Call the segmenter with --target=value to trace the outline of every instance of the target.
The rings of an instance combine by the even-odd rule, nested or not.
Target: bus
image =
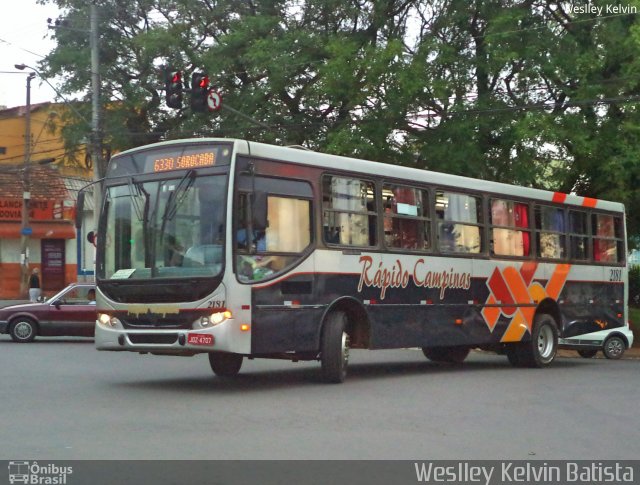
[[[425,357],[435,362],[462,363],[472,348],[504,354],[514,367],[545,367],[555,359],[559,338],[569,338],[607,328],[628,328],[625,217],[623,204],[435,172],[235,139],[198,138],[162,142],[121,152],[111,159],[105,176],[96,247],[97,318],[94,341],[98,350],[181,356],[206,353],[213,373],[228,378],[238,374],[244,358],[275,358],[296,361],[317,360],[325,382],[344,382],[351,349],[421,349]]]

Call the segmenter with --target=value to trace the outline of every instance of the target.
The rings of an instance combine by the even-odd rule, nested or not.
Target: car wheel
[[[340,311],[334,311],[328,317],[324,329],[321,342],[321,353],[320,357],[323,380],[330,383],[343,383],[346,377],[349,355],[350,338],[346,330],[347,320],[346,314]]]
[[[422,350],[423,354],[430,360],[434,362],[439,362],[459,364],[464,361],[470,352],[470,348],[466,347],[423,347]]]
[[[208,354],[209,358],[209,362],[212,370],[218,377],[235,377],[239,372],[243,361],[243,357],[241,354],[218,352],[211,352]]]
[[[33,341],[37,334],[37,325],[32,319],[25,317],[20,317],[11,322],[10,327],[10,334],[12,339],[16,342],[21,343],[25,343]]]
[[[614,360],[620,359],[624,353],[626,348],[626,344],[622,338],[618,336],[611,336],[605,340],[603,347],[603,352],[606,358]]]
[[[577,350],[577,352],[581,357],[586,358],[590,358],[594,357],[597,353],[599,351],[592,349],[580,349],[582,350]]]

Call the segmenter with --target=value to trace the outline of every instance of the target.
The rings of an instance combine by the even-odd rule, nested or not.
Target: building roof
[[[63,179],[56,169],[48,166],[30,165],[28,169],[29,179],[29,191],[31,194],[31,199],[50,200],[75,200],[76,196],[71,196]],[[25,188],[23,183],[24,165],[5,165],[0,168],[0,198],[15,198],[22,199]]]
[[[0,109],[0,119],[8,118],[12,118],[24,116],[26,112],[26,106],[23,105],[10,108]],[[40,103],[32,103],[30,106],[30,110],[32,113],[41,109],[48,107],[56,103],[46,102]]]

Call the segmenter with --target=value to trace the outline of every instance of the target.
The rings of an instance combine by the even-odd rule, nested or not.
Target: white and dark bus
[[[514,366],[543,367],[554,361],[559,340],[608,328],[627,327],[625,207],[618,203],[241,140],[195,139],[164,142],[129,150],[112,157],[107,172],[97,238],[96,277],[98,296],[95,341],[98,350],[189,356],[207,352],[212,370],[221,377],[238,374],[244,357],[320,361],[324,380],[338,383],[345,379],[350,349],[421,348],[425,356],[434,361],[461,363],[473,347],[504,354]]]

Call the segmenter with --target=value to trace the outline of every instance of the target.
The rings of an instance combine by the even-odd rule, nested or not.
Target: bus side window
[[[482,217],[482,207],[481,200],[477,197],[465,194],[455,193],[438,190],[436,194],[436,213],[438,221],[438,246],[441,252],[476,254],[481,253],[483,249],[481,233]]]
[[[593,253],[594,261],[605,263],[616,263],[621,261],[621,256],[624,251],[619,248],[624,248],[622,237],[622,227],[621,220],[611,215],[599,214],[592,214],[592,220],[593,246]]]
[[[492,254],[500,256],[511,256],[518,257],[529,256],[530,248],[530,240],[528,206],[527,204],[500,199],[492,199],[490,216],[492,226],[494,226],[491,231],[493,245],[492,248]]]
[[[550,259],[564,259],[566,256],[565,244],[566,242],[564,216],[564,209],[555,207],[536,205],[535,210],[536,238],[537,244],[537,253],[538,257]]]
[[[399,249],[430,250],[428,195],[427,191],[409,187],[385,184],[383,188],[385,245],[390,248]]]
[[[377,244],[376,238],[377,216],[375,189],[374,183],[369,181],[335,176],[324,176],[323,181],[323,220],[325,243],[362,247],[373,246]]]

